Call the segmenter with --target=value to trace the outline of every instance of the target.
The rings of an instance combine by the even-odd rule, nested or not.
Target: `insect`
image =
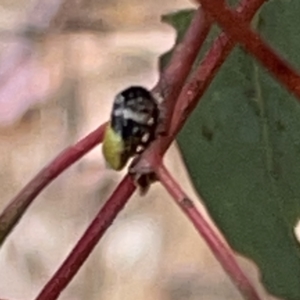
[[[115,170],[120,170],[124,168],[130,158],[137,154],[142,152],[155,138],[156,130],[158,122],[159,114],[158,102],[151,92],[140,86],[133,86],[124,90],[115,97],[111,114],[110,121],[106,128],[102,149],[105,160],[110,167]]]

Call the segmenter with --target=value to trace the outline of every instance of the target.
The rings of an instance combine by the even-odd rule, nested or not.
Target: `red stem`
[[[159,92],[165,98],[163,104],[162,108],[166,114],[162,126],[163,127],[161,131],[167,133],[169,130],[176,101],[185,82],[185,81],[191,70],[194,62],[199,52],[200,48],[205,40],[212,24],[211,18],[206,15],[201,8],[198,8],[187,30],[181,43],[176,46],[169,64],[163,72],[157,85],[154,89],[154,92]]]
[[[63,264],[44,288],[40,294],[36,299],[39,300],[48,299],[46,300],[56,299],[62,291],[72,279],[86,259],[117,214],[123,207],[135,189],[133,184],[128,175],[118,187],[116,191],[107,202],[103,208]],[[170,84],[171,90],[169,95],[169,99],[176,99],[196,57],[200,47],[204,40],[209,30],[211,23],[207,22],[201,10],[199,9],[192,21],[187,35],[184,39],[182,43],[177,46],[175,53],[176,59],[172,59],[169,66],[164,74],[164,79],[168,78],[168,84]],[[109,219],[102,225],[98,223],[103,219]],[[114,209],[108,208],[112,205]],[[167,108],[173,110],[170,106]],[[127,187],[127,191],[123,190]]]
[[[229,39],[225,33],[221,33],[215,40],[212,46],[197,69],[192,75],[189,81],[184,86],[177,100],[174,112],[169,135],[160,137],[144,152],[140,159],[133,168],[134,171],[138,173],[149,172],[149,165],[153,168],[160,166],[161,158],[167,150],[180,130],[183,126],[185,121],[201,99],[200,98],[208,87],[215,75],[235,45],[235,42]],[[236,11],[240,14],[240,18],[248,22],[252,19],[256,12],[266,0],[242,0]]]
[[[188,83],[184,86],[177,102],[171,128],[171,132],[172,138],[176,136],[183,126],[185,121],[201,99],[202,96],[220,68],[234,47],[236,43],[223,32],[215,39],[215,40],[212,46],[206,54],[198,69],[194,73]],[[256,12],[266,0],[243,0],[236,10],[239,15],[241,20],[248,22],[252,19]]]
[[[300,75],[269,46],[262,39],[259,35],[251,30],[248,23],[240,18],[237,14],[231,11],[225,4],[223,0],[197,0],[202,6],[220,25],[235,41],[240,43],[248,52],[255,56],[257,60],[269,70],[273,75],[276,78],[292,93],[298,97],[300,101]]]
[[[100,128],[92,133],[76,145],[67,149],[52,162],[35,176],[19,193],[10,203],[2,213],[0,216],[0,245],[4,242],[9,233],[21,218],[25,211],[39,193],[55,178],[61,173],[95,146],[102,141],[103,135],[103,128]],[[201,10],[199,9],[192,21],[191,24],[192,29],[188,30],[189,34],[187,38],[184,38],[183,42],[178,45],[179,50],[175,50],[177,60],[184,63],[179,63],[175,60],[172,59],[166,71],[166,75],[161,75],[173,86],[182,86],[188,74],[188,70],[190,69],[194,59],[198,52],[206,31],[209,31],[209,27],[206,23],[204,16]],[[177,97],[180,91],[174,92],[176,89],[171,89],[172,95]],[[187,54],[182,50],[188,49]],[[191,43],[191,45],[186,45],[186,43]],[[181,68],[183,68],[183,72],[181,74]],[[167,80],[168,76],[171,78]]]
[[[61,173],[95,146],[102,141],[103,135],[103,127],[101,127],[74,146],[67,149],[62,153],[52,162],[35,176],[19,193],[9,204],[0,216],[0,245],[4,242],[9,233],[21,218],[25,211],[39,193],[55,178]],[[194,60],[199,50],[199,48],[209,29],[209,27],[201,10],[199,9],[196,14],[191,23],[191,29],[188,29],[188,37],[184,39],[182,43],[178,45],[179,50],[175,50],[177,60],[173,59],[166,70],[166,75],[161,75],[171,84],[171,96],[176,98],[180,91],[176,87],[182,86],[186,78]],[[184,49],[188,49],[186,54]],[[183,72],[180,71],[182,67]]]
[[[19,193],[9,204],[0,215],[0,245],[2,244],[7,236],[20,219],[28,207],[37,195],[61,173],[102,141],[106,124],[105,123],[76,144],[67,148],[60,154],[34,177]]]
[[[45,286],[35,300],[52,300],[57,299],[62,291],[72,279],[82,265],[83,264],[108,228],[109,228],[119,212],[121,211],[135,190],[135,186],[131,178],[127,174],[99,212],[72,251],[65,261]]]
[[[198,210],[192,201],[187,196],[165,167],[162,165],[156,169],[156,174],[161,182],[180,208],[193,224],[195,228],[205,241],[228,275],[244,297],[249,300],[259,300],[261,299],[253,286],[241,269],[236,261],[233,253],[231,249],[223,243]]]

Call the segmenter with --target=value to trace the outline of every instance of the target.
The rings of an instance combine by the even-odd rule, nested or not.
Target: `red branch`
[[[215,40],[212,46],[205,56],[198,69],[194,73],[190,80],[184,87],[180,95],[176,106],[171,128],[171,132],[172,138],[176,136],[183,126],[185,121],[201,99],[202,96],[220,68],[234,47],[236,43],[223,32]],[[240,19],[248,22],[252,19],[256,12],[266,0],[243,0],[237,9],[237,13],[239,13]]]
[[[300,101],[300,75],[285,61],[268,45],[263,41],[259,35],[251,30],[248,23],[240,18],[237,14],[231,11],[225,4],[223,0],[197,0],[202,6],[220,25],[235,41],[240,43],[248,52],[255,56],[257,60],[269,70],[290,92],[295,94]]]
[[[36,300],[48,300],[57,299],[61,292],[71,280],[88,257],[100,239],[113,222],[117,215],[125,205],[135,190],[136,188],[132,180],[128,174],[121,182],[94,219],[84,234],[65,261],[51,279],[46,285],[37,297]]]
[[[0,216],[0,246],[2,244],[7,236],[20,219],[25,211],[39,193],[67,168],[87,153],[94,147],[102,141],[104,130],[106,124],[105,123],[76,144],[66,149],[36,175],[19,193],[10,203],[5,209]]]
[[[101,127],[74,146],[67,149],[52,162],[35,176],[19,193],[10,203],[0,216],[0,245],[2,244],[9,233],[19,220],[37,195],[56,177],[95,146],[102,141],[103,128]],[[204,20],[199,18],[204,17],[200,9],[199,9],[191,22],[192,29],[188,29],[189,34],[188,38],[184,38],[182,43],[179,44],[175,49],[177,60],[171,60],[171,62],[166,70],[166,75],[162,75],[171,85],[170,90],[175,99],[181,90],[176,91],[176,86],[182,86],[188,74],[187,66],[191,68],[193,62],[199,50],[200,42],[192,38],[194,36],[203,41],[205,33],[208,29]],[[188,55],[183,51],[188,48]],[[179,65],[177,59],[181,62]],[[197,34],[199,30],[201,34]],[[184,71],[181,73],[181,68]],[[177,77],[181,80],[176,79]]]
[[[185,82],[190,72],[194,62],[197,57],[199,50],[206,38],[212,23],[211,19],[205,14],[201,8],[198,8],[186,32],[182,42],[177,45],[173,53],[169,64],[160,76],[160,79],[153,91],[161,93],[164,98],[163,106],[162,108],[166,114],[162,126],[161,132],[165,133],[169,130],[176,101]]]
[[[67,149],[39,173],[32,180],[13,200],[11,204],[7,207],[0,217],[0,244],[5,238],[40,191],[64,170],[95,146],[103,139],[103,126],[75,145]],[[118,205],[113,215],[108,214],[110,210],[104,208],[114,205],[115,201],[125,204],[130,195],[122,192],[121,194],[114,193],[111,199],[99,213],[98,220],[104,220],[109,219],[110,223],[107,223],[107,227],[99,227],[99,222],[95,220],[83,236],[68,258],[39,295],[38,299],[56,299],[61,291],[71,280],[103,234],[118,212],[122,209],[123,205]],[[180,68],[186,67],[188,63],[190,70],[194,58],[192,56],[198,53],[200,45],[198,41],[192,40],[190,35],[188,39],[184,39],[183,43],[179,46],[185,49],[184,44],[188,42],[198,49],[193,50],[189,45],[189,55],[178,49],[176,58],[187,63],[173,68],[171,64],[177,64],[177,61],[172,61],[169,67],[168,76],[177,76],[174,74],[180,74]],[[206,30],[203,25],[204,20],[198,20],[202,14],[200,9],[192,22],[194,35],[201,40],[201,35],[197,34],[199,24],[203,36],[203,30]],[[121,192],[127,184],[127,189],[134,191],[134,185],[127,179],[116,190]],[[182,85],[188,75],[187,68],[181,76],[181,82],[174,79],[170,80],[171,84],[175,80],[177,85]],[[87,243],[92,238],[95,243]],[[181,92],[178,89],[177,93]],[[81,254],[84,250],[84,255]],[[116,201],[114,197],[118,198]]]
[[[184,124],[189,115],[199,102],[201,97],[219,69],[235,45],[234,41],[229,39],[225,33],[221,33],[215,40],[212,46],[197,69],[192,75],[189,81],[184,86],[178,98],[174,112],[169,135],[160,137],[150,145],[150,146],[141,156],[139,161],[132,168],[133,172],[140,173],[149,173],[149,166],[155,168],[160,165],[162,156],[165,153]],[[248,22],[252,19],[256,12],[266,0],[242,0],[236,11],[240,14],[240,18]]]
[[[249,300],[260,300],[260,298],[254,287],[240,268],[236,261],[231,249],[225,245],[200,213],[192,201],[187,196],[165,167],[162,164],[156,171],[158,178],[175,201],[176,203],[193,224],[198,233],[202,236],[213,253],[238,289],[245,298]]]

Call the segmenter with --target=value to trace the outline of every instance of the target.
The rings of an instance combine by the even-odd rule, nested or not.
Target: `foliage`
[[[285,299],[300,300],[300,288],[298,280],[300,276],[300,267],[299,244],[294,235],[294,228],[300,216],[299,186],[298,181],[300,173],[300,140],[299,136],[300,124],[300,108],[294,97],[289,93],[262,67],[248,54],[242,48],[236,48],[224,64],[179,136],[178,141],[193,182],[212,216],[230,243],[235,249],[253,259],[259,267],[266,287],[273,293]],[[300,1],[269,1],[255,18],[256,28],[272,46],[297,67],[300,63],[299,47],[300,42],[297,38],[300,34],[299,19]],[[176,25],[176,15],[172,23]]]

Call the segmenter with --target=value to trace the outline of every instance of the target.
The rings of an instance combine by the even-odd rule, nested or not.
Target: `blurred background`
[[[80,139],[108,119],[114,95],[134,83],[152,88],[158,79],[158,57],[173,46],[175,33],[171,27],[160,22],[161,15],[184,8],[192,8],[193,4],[184,0],[164,0],[158,1],[136,0],[0,0],[0,205],[1,211],[10,200],[38,171],[64,148]],[[242,299],[198,235],[164,190],[156,183],[146,197],[134,196],[60,298],[74,300],[106,300],[131,299],[186,300],[203,299],[207,300]],[[34,299],[65,258],[119,181],[123,174],[106,169],[99,146],[63,174],[38,197],[0,251],[0,299],[25,300]],[[196,199],[177,150],[174,145],[166,156],[166,163],[189,194]],[[258,282],[258,273],[254,265],[239,257],[241,265],[264,294]]]

